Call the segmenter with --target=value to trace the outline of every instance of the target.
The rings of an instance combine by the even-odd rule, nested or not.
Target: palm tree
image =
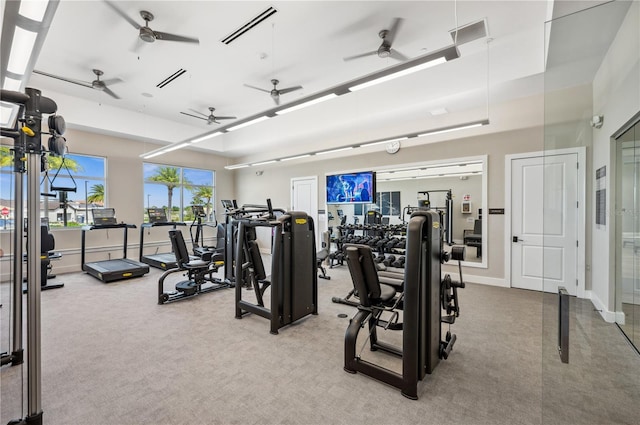
[[[88,202],[95,203],[103,204],[105,195],[104,189],[104,185],[102,184],[96,184],[91,187],[91,191],[88,196],[87,199]]]
[[[194,198],[193,199],[193,203],[195,204],[199,203],[203,203],[206,209],[207,218],[211,219],[210,214],[211,200],[213,197],[213,187],[200,186],[192,190]]]
[[[161,166],[157,168],[157,169],[155,174],[148,178],[148,181],[162,184],[167,187],[168,195],[168,210],[171,215],[172,209],[172,203],[173,189],[179,186],[180,182],[180,174],[179,169],[175,167],[165,166]]]
[[[71,171],[75,172],[82,171],[82,168],[79,163],[75,160],[69,157],[63,157],[59,156],[49,155],[47,158],[50,170],[57,170],[62,166],[62,162],[64,158],[64,165]]]
[[[10,153],[10,148],[6,146],[0,146],[0,168],[2,168],[9,167],[13,165],[13,156],[11,152]]]

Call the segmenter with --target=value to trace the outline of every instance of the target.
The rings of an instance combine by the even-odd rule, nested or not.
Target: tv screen
[[[369,172],[363,172],[345,173],[326,176],[326,200],[327,204],[348,204],[375,203],[375,184],[376,180],[375,176],[375,172],[367,171]]]

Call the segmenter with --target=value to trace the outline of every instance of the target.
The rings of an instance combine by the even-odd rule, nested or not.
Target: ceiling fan
[[[103,71],[96,69],[92,70],[96,77],[95,81],[89,82],[85,82],[71,79],[55,75],[33,69],[33,73],[57,79],[71,83],[101,91],[111,96],[116,99],[120,99],[120,97],[113,92],[108,86],[123,81],[119,78],[115,78],[106,80],[102,80],[99,78],[103,75]]]
[[[200,112],[193,109],[189,109],[189,110],[202,116],[190,114],[185,112],[179,112],[182,114],[189,116],[207,121],[208,126],[213,123],[220,124],[217,120],[237,119],[235,116],[215,116],[213,113],[215,109],[214,107],[209,107],[210,114],[208,115]]]
[[[280,105],[279,99],[281,94],[286,94],[296,90],[302,89],[302,86],[297,86],[281,89],[276,89],[279,82],[277,79],[272,79],[271,82],[273,85],[273,89],[269,90],[253,86],[247,84],[243,84],[247,87],[251,88],[265,92],[270,93],[270,94],[276,105]]]
[[[343,58],[344,61],[347,61],[364,57],[376,55],[383,59],[389,57],[403,62],[409,58],[399,52],[395,49],[392,49],[392,45],[403,20],[402,18],[395,18],[389,30],[385,29],[379,31],[378,36],[382,39],[382,43],[377,50],[351,56]]]
[[[199,43],[199,39],[195,38],[162,32],[152,30],[148,24],[154,19],[154,15],[150,12],[143,10],[139,12],[141,17],[145,22],[144,26],[138,23],[113,3],[113,2],[105,0],[105,3],[134,27],[139,30],[139,39],[145,42],[152,43],[158,40],[172,41],[194,43]]]

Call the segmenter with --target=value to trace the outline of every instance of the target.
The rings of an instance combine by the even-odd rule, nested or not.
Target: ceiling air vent
[[[456,29],[450,30],[449,32],[454,42],[458,45],[464,44],[478,39],[486,37],[488,33],[487,31],[486,20],[482,18],[482,20],[464,25],[457,28],[457,41],[456,38]]]
[[[156,85],[156,87],[161,88],[163,88],[169,84],[174,81],[179,77],[186,73],[186,69],[180,69],[174,73]]]
[[[277,11],[274,7],[270,7],[265,10],[244,24],[220,41],[227,45],[228,45],[244,34],[276,13]]]

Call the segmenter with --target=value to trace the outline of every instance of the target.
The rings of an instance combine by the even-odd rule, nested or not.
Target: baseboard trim
[[[595,308],[600,314],[603,319],[604,320],[609,323],[615,323],[616,316],[616,312],[611,311],[607,309],[603,302],[597,297],[593,291],[585,291],[585,295],[587,299],[590,299]]]
[[[471,283],[482,284],[492,286],[505,287],[509,287],[509,285],[504,279],[491,277],[473,275],[467,274],[463,274],[463,281]],[[450,274],[453,280],[456,280],[460,277],[454,272]],[[442,277],[443,276],[448,273],[442,273]]]

